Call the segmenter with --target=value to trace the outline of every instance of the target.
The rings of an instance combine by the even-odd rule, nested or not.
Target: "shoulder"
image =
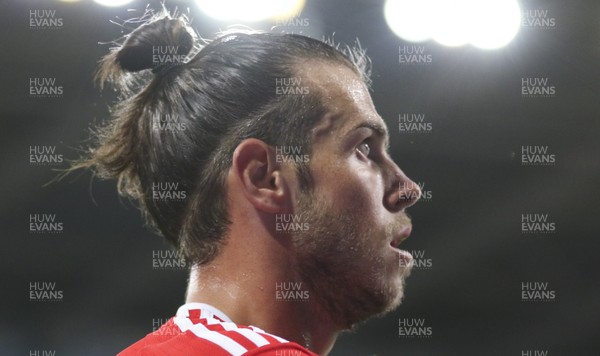
[[[208,342],[221,348],[225,352],[224,355],[271,355],[270,350],[274,356],[277,350],[295,350],[301,347],[275,335],[266,332],[254,326],[244,326],[229,322],[218,322],[220,323],[206,324],[200,323],[191,325],[183,323],[178,325],[182,331],[190,332],[197,338]],[[281,352],[276,355],[284,356]],[[290,356],[294,354],[284,355]]]
[[[231,355],[264,356],[300,356],[315,355],[299,345],[265,332],[258,328],[250,326],[242,326],[227,322],[221,322],[209,324],[201,323],[188,323],[184,320],[173,318],[158,330],[150,334],[121,352],[119,356],[183,355],[227,356]]]

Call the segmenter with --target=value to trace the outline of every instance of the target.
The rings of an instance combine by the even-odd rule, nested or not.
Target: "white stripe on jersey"
[[[289,341],[285,339],[269,333],[267,333],[261,329],[253,326],[249,326],[252,330],[268,335],[274,338],[280,342],[283,343],[288,343]]]
[[[200,311],[200,318],[205,320],[206,324],[210,326],[215,325],[220,325],[224,330],[238,333],[254,344],[258,347],[264,346],[270,343],[262,334],[272,337],[282,343],[288,343],[289,341],[275,335],[270,334],[257,327],[251,326],[241,328],[233,322],[223,313],[219,310],[209,305],[201,303],[189,303],[180,307],[174,320],[174,322],[182,332],[191,331],[198,337],[206,340],[224,349],[232,355],[241,355],[248,351],[245,347],[233,339],[217,331],[211,330],[201,323],[193,324],[189,318],[189,310],[195,309]]]
[[[242,328],[238,327],[235,323],[222,322],[217,319],[212,318],[205,321],[209,325],[215,325],[217,324],[223,327],[224,330],[229,331],[233,331],[238,333],[244,336],[258,347],[263,346],[269,344],[269,341],[259,334],[259,332],[267,334],[262,330],[256,327],[252,327],[253,330],[246,328]],[[287,342],[286,340],[279,338],[279,342]]]
[[[264,338],[264,337],[252,330],[243,328],[238,328],[234,330],[232,330],[244,336],[251,341],[258,347],[263,346],[269,344],[268,340]]]
[[[248,350],[232,339],[218,332],[212,331],[210,330],[200,323],[198,324],[193,324],[189,318],[174,317],[175,324],[180,328],[183,333],[189,330],[194,333],[198,337],[207,340],[229,352],[231,355],[240,356],[247,352]]]

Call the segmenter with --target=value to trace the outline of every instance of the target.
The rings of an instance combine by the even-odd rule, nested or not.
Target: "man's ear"
[[[240,190],[244,193],[246,199],[258,209],[265,212],[272,213],[280,212],[284,209],[289,196],[289,187],[280,169],[280,165],[276,161],[276,155],[273,149],[261,140],[251,138],[243,141],[238,145],[233,154],[232,169],[236,180],[238,181]]]

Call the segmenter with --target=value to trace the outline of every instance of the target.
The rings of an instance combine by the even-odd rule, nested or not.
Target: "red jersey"
[[[225,356],[234,355],[257,356],[317,356],[316,354],[304,348],[297,344],[268,333],[254,326],[244,326],[233,323],[224,313],[209,305],[201,303],[188,303],[179,308],[175,317],[171,318],[157,330],[147,335],[142,339],[121,352],[118,356],[149,355],[180,355]]]

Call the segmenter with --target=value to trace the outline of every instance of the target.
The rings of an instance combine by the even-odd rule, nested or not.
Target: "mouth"
[[[408,225],[397,233],[398,234],[395,234],[390,244],[393,248],[398,249],[401,243],[405,240],[410,236],[412,230],[412,226]]]
[[[397,253],[399,254],[400,262],[401,267],[404,267],[410,269],[413,259],[412,255],[408,252],[400,249],[399,247],[403,241],[407,239],[410,235],[412,230],[412,226],[408,225],[397,233],[394,237],[390,243],[390,247]]]

